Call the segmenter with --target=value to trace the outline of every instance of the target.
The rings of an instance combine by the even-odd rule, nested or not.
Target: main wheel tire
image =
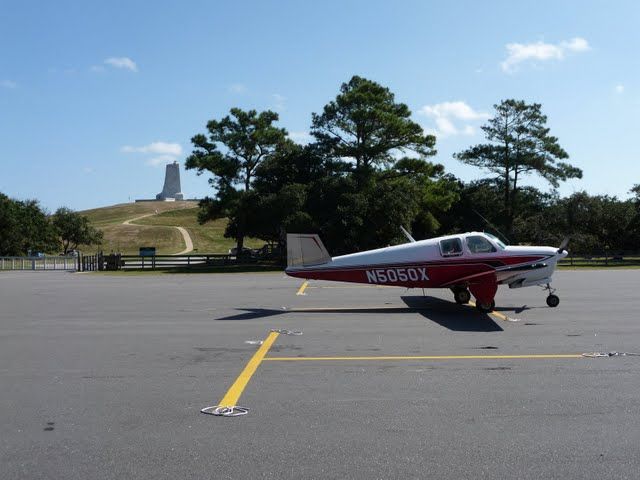
[[[559,297],[553,294],[551,294],[546,298],[546,302],[549,307],[554,308],[558,306],[560,302],[560,301]]]
[[[476,309],[483,313],[489,313],[493,311],[495,307],[495,301],[493,300],[489,303],[476,302]]]
[[[464,289],[465,290],[458,290],[454,292],[454,298],[457,304],[466,304],[470,302],[471,296],[470,292],[468,290]]]

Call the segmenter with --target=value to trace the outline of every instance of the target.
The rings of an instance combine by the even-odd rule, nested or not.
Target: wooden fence
[[[125,270],[134,269],[155,269],[178,268],[188,268],[202,266],[219,266],[234,265],[252,263],[257,263],[259,259],[253,258],[247,258],[239,259],[234,256],[226,254],[203,254],[201,255],[161,255],[149,256],[127,255],[115,255],[113,260],[114,264],[109,266],[108,270],[115,269],[121,269]],[[106,260],[112,260],[107,255]]]
[[[558,262],[562,266],[588,267],[609,266],[613,267],[632,266],[640,266],[640,252],[615,252],[604,251],[588,254],[575,254],[571,253],[566,257]]]
[[[256,256],[238,258],[234,255],[224,254],[161,255],[149,256],[110,254],[97,253],[92,255],[64,256],[8,257],[0,257],[0,270],[19,270],[38,271],[49,270],[86,272],[87,271],[122,270],[171,269],[180,268],[184,269],[258,264],[266,261],[275,264],[274,257],[260,255]],[[588,255],[575,255],[571,254],[558,263],[562,266],[587,267],[605,266],[609,267],[640,266],[640,252],[618,252],[614,254],[607,252]]]

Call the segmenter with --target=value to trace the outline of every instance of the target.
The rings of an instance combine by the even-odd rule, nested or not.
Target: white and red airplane
[[[559,260],[567,255],[566,247],[568,239],[564,240],[559,248],[534,246],[507,246],[496,237],[485,232],[471,232],[416,241],[402,228],[410,243],[335,257],[329,255],[317,234],[287,234],[288,266],[285,271],[289,276],[307,279],[324,280],[394,286],[409,288],[447,288],[452,290],[456,302],[462,304],[469,303],[472,294],[476,299],[476,308],[483,312],[491,312],[495,306],[494,299],[498,286],[505,284],[512,288],[535,286],[544,286],[549,293],[546,300],[549,307],[557,307],[559,300],[550,285],[552,275]]]

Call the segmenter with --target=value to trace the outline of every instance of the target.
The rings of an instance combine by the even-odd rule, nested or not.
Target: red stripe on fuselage
[[[437,288],[452,285],[458,280],[472,277],[471,282],[482,279],[486,273],[495,272],[496,267],[485,262],[501,262],[502,266],[524,264],[537,261],[546,257],[538,255],[534,256],[514,256],[494,257],[478,259],[460,259],[417,263],[365,265],[360,265],[337,267],[313,268],[297,270],[287,269],[286,274],[295,277],[309,279],[397,286],[409,288]]]

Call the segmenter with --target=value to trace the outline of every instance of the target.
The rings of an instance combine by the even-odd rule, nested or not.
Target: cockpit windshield
[[[503,250],[506,249],[506,245],[499,239],[495,236],[489,233],[485,232],[483,233],[490,238],[497,244],[499,248]]]

